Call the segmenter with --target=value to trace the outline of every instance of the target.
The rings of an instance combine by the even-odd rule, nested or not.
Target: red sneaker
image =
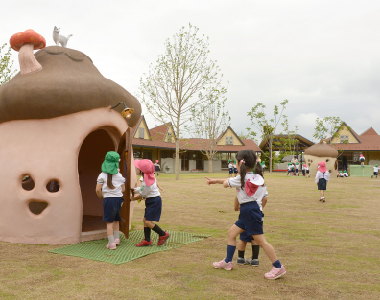
[[[144,239],[139,243],[135,245],[138,247],[143,246],[150,246],[152,245],[152,241],[148,242]]]
[[[165,234],[164,236],[160,236],[158,241],[157,245],[161,245],[164,244],[169,237],[171,235],[166,231],[165,230]]]

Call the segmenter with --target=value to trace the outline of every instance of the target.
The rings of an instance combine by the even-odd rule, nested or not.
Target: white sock
[[[114,236],[115,240],[117,237],[119,240],[120,232],[121,231],[114,231]]]
[[[115,243],[114,238],[114,236],[112,235],[110,236],[108,236],[109,245],[110,244]]]

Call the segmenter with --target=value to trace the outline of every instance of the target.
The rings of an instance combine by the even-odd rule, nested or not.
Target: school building
[[[132,129],[132,140],[133,154],[135,159],[149,159],[154,162],[158,160],[161,167],[161,172],[168,173],[175,173],[175,132],[171,123],[165,124],[149,129],[143,114],[137,123]],[[229,125],[216,141],[214,141],[217,152],[214,157],[212,163],[212,172],[218,172],[227,170],[228,160],[234,159],[238,151],[247,149],[255,151],[258,155],[262,151],[251,139],[240,139]],[[209,165],[207,157],[202,152],[202,145],[207,142],[205,139],[190,138],[186,139],[181,139],[179,147],[180,149],[180,172],[197,171],[203,171],[208,172]]]
[[[343,150],[342,154],[338,158],[338,169],[342,171],[343,165],[343,160],[346,159],[347,161],[347,165],[361,165],[359,160],[360,154],[363,154],[365,158],[365,165],[371,165],[380,164],[380,135],[371,127],[362,133],[358,134],[350,127],[344,122],[342,129],[338,130],[336,137],[331,138],[331,146],[337,150]]]

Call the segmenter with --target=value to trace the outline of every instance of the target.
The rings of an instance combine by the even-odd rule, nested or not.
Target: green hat
[[[339,173],[344,173],[341,171],[339,171]]]
[[[296,165],[299,165],[298,161],[297,163],[296,161]]]
[[[117,174],[118,172],[119,167],[120,155],[117,153],[113,151],[109,151],[106,155],[105,160],[102,165],[101,168],[102,172],[109,174]]]
[[[378,164],[375,164],[375,167],[378,167]]]
[[[234,164],[236,164],[236,158],[234,161]]]
[[[345,170],[342,172],[347,173],[347,171]]]

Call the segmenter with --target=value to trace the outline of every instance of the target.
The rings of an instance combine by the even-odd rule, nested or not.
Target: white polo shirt
[[[250,196],[247,195],[244,189],[241,188],[241,177],[239,173],[237,176],[228,180],[228,183],[231,188],[236,188],[237,197],[238,197],[239,204],[255,201],[257,202],[260,208],[261,211],[262,209],[262,200],[263,198],[268,196],[268,195],[265,184],[261,186],[259,186],[254,195]],[[252,182],[257,176],[261,177],[260,175],[250,172],[246,174],[244,183],[245,182],[250,178]]]
[[[108,188],[107,183],[107,173],[102,172],[98,177],[97,179],[97,183],[102,184],[102,190],[103,198],[112,197],[123,197],[122,189],[122,185],[125,184],[125,178],[120,173],[114,174],[112,176],[112,183],[115,188],[116,189],[112,189]]]
[[[160,196],[160,193],[156,183],[156,180],[151,186],[147,186],[144,180],[141,182],[141,186],[134,189],[134,192],[141,195],[144,198],[150,198]]]

